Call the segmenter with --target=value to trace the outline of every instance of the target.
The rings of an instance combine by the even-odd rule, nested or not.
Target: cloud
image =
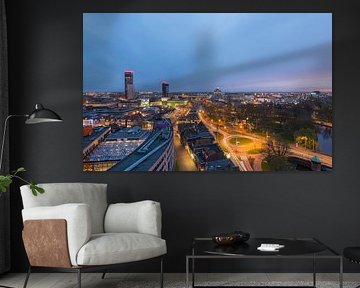
[[[224,87],[225,91],[249,88],[243,83],[268,83],[267,89],[273,89],[283,83],[282,90],[291,89],[297,75],[303,73],[312,75],[312,79],[321,79],[317,85],[323,87],[324,83],[332,83],[332,21],[330,13],[166,13],[96,13],[87,15],[84,19],[84,90],[102,90],[123,91],[123,70],[130,69],[135,71],[135,84],[138,90],[146,90],[159,91],[161,80],[169,80],[171,91],[211,91],[215,86],[229,85],[233,88]],[[303,77],[302,87],[313,87],[317,84],[308,77]],[[274,81],[272,86],[269,75]],[[289,79],[292,74],[295,79]]]

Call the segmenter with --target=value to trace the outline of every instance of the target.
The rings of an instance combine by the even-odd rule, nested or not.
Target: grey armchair
[[[160,204],[150,200],[126,204],[107,204],[107,184],[79,183],[56,183],[54,184],[40,184],[45,190],[44,194],[34,197],[28,185],[22,186],[21,191],[24,208],[22,212],[24,224],[23,239],[30,265],[23,288],[27,286],[32,267],[46,267],[62,271],[77,272],[78,278],[78,288],[81,288],[81,272],[87,271],[104,270],[103,279],[107,270],[121,263],[125,263],[144,260],[158,257],[160,261],[160,284],[163,288],[163,263],[162,256],[167,254],[166,241],[161,238],[161,213]]]

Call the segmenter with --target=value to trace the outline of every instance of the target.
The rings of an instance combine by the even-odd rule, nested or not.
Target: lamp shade
[[[35,104],[35,109],[32,113],[28,115],[27,120],[24,122],[27,124],[34,124],[50,122],[61,122],[63,121],[61,117],[55,112],[49,109],[44,108],[42,104]]]

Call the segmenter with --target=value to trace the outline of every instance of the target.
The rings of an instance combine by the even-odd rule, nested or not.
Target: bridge
[[[314,120],[313,123],[318,125],[330,128],[332,128],[333,124],[330,122],[322,121],[318,120]]]

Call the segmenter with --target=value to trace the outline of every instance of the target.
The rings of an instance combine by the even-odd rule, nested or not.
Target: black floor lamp
[[[2,142],[0,158],[0,172],[3,164],[3,156],[5,143],[6,139],[7,125],[9,120],[14,117],[20,117],[27,118],[25,122],[27,124],[34,124],[50,122],[61,122],[63,121],[61,117],[55,112],[49,109],[44,108],[42,104],[35,104],[35,110],[29,114],[10,115],[6,117],[4,124],[4,128]]]
[[[36,104],[35,106],[35,110],[29,114],[12,115],[8,115],[5,120],[4,123],[4,128],[1,148],[0,155],[0,174],[2,169],[3,161],[3,157],[6,140],[7,126],[10,119],[16,117],[21,117],[26,118],[25,123],[28,124],[34,124],[50,122],[61,122],[63,121],[61,117],[55,112],[49,109],[44,108],[42,104]],[[12,287],[0,285],[0,287],[11,288],[13,288]]]

